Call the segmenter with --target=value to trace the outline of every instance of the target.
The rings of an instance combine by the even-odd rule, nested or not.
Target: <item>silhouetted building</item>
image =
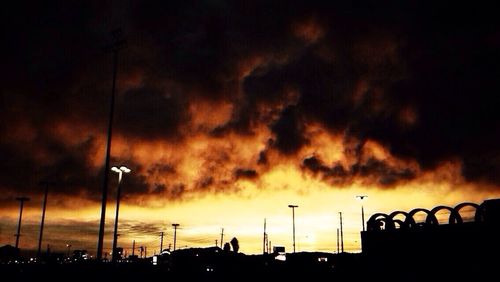
[[[469,273],[492,273],[494,268],[493,264],[498,261],[497,257],[500,252],[500,199],[485,200],[481,205],[473,203],[462,203],[453,208],[445,206],[438,206],[430,210],[418,208],[408,212],[396,211],[389,214],[377,213],[371,216],[367,223],[367,231],[361,233],[363,254],[368,267],[379,268],[389,267],[397,273],[407,273],[414,272],[419,269],[416,265],[424,264],[426,266],[419,273],[430,273],[434,271],[443,275],[446,269],[456,270]],[[459,212],[466,207],[476,210],[472,221],[466,222]],[[449,212],[447,223],[440,224],[435,214],[445,211]],[[425,220],[418,223],[414,217],[417,214],[425,214]]]

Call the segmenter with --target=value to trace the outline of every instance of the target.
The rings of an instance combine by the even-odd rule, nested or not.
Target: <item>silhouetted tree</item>
[[[226,242],[224,245],[223,250],[225,252],[229,252],[231,251],[231,247],[229,243]]]
[[[230,242],[232,246],[232,248],[235,253],[238,253],[239,249],[239,243],[236,237],[233,237]]]

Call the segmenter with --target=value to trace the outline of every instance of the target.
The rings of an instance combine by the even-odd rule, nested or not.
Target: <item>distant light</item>
[[[282,261],[286,261],[286,255],[284,254],[280,254],[276,256],[275,259],[276,260]]]
[[[326,257],[319,257],[318,260],[318,262],[327,262],[328,260],[328,258]]]

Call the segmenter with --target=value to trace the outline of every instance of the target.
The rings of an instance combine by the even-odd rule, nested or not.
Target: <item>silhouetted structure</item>
[[[231,247],[229,243],[227,241],[224,245],[224,249],[223,247],[224,252],[229,252],[231,251]]]
[[[364,207],[362,201],[369,196],[365,195],[359,195],[355,197],[359,199],[360,199],[361,203],[361,207],[362,223],[362,231],[366,231],[365,228],[364,210]]]
[[[230,242],[233,250],[233,252],[238,253],[239,249],[239,243],[236,237],[233,237]]]
[[[112,130],[114,111],[115,97],[116,81],[118,61],[118,51],[122,49],[126,46],[126,41],[122,37],[122,29],[116,29],[111,32],[112,38],[112,43],[106,47],[106,52],[113,52],[113,72],[112,91],[110,103],[110,108],[108,126],[106,152],[104,174],[102,190],[101,215],[99,229],[97,252],[97,258],[99,261],[102,257],[105,222],[105,217],[107,200],[108,186],[108,182],[110,167],[109,163],[110,157],[112,134]]]
[[[180,224],[175,223],[171,225],[174,227],[174,245],[173,249],[175,252],[176,248],[176,232],[179,225]]]
[[[296,246],[295,243],[295,211],[294,213],[295,208],[298,208],[298,205],[288,205],[288,207],[292,209],[292,215],[293,231],[293,252],[295,253],[296,248],[294,247]]]
[[[49,184],[50,185],[54,185],[54,182],[42,181],[38,184],[46,186],[44,187],[44,197],[42,211],[41,223],[39,237],[37,256],[39,259],[41,256],[41,250],[43,235],[44,225],[46,210],[48,195]]]
[[[25,201],[29,201],[31,199],[27,197],[20,197],[16,198],[20,203],[20,212],[17,231],[16,235],[16,239],[15,248],[18,248],[19,244],[19,239],[21,235],[20,232],[21,230],[22,216],[24,204]]]
[[[362,244],[363,254],[366,258],[366,262],[374,268],[391,265],[401,273],[408,273],[413,271],[413,265],[419,262],[426,263],[425,273],[437,272],[444,275],[442,264],[453,266],[454,270],[468,271],[468,273],[493,273],[493,263],[496,259],[490,260],[491,255],[497,255],[500,251],[500,199],[485,200],[481,205],[473,203],[462,203],[453,208],[445,206],[438,206],[430,210],[419,208],[407,212],[401,211],[396,211],[389,214],[377,213],[371,216],[367,223],[367,231],[362,233]],[[470,222],[465,222],[459,211],[466,207],[475,208],[474,220]],[[439,224],[436,214],[441,211],[449,211],[449,216],[447,224]],[[414,217],[418,213],[426,213],[425,222],[417,223]],[[459,274],[454,272],[449,274]]]
[[[120,205],[121,189],[121,185],[123,174],[124,173],[130,173],[130,169],[124,166],[119,167],[121,168],[116,167],[112,167],[112,171],[118,173],[118,185],[116,199],[115,219],[114,226],[113,244],[112,249],[112,262],[116,262],[117,258],[116,253],[117,255],[118,226],[119,212]]]

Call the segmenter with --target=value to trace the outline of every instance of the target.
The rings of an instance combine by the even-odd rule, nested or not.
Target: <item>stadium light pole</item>
[[[361,207],[362,223],[362,231],[365,231],[365,226],[364,211],[363,202],[364,198],[366,198],[369,196],[365,195],[359,195],[355,197],[358,198],[361,202]]]
[[[17,197],[16,200],[19,201],[20,201],[20,212],[18,224],[18,228],[17,230],[15,248],[17,249],[19,245],[20,232],[21,228],[22,216],[24,204],[25,201],[29,201],[31,199],[27,197]]]
[[[117,232],[118,226],[119,206],[120,204],[121,186],[122,177],[123,173],[130,173],[131,171],[130,169],[124,166],[122,166],[119,168],[115,166],[111,168],[112,171],[118,173],[118,186],[117,190],[116,209],[115,213],[114,234],[113,238],[112,257],[112,262],[116,262],[117,256],[117,251],[116,253],[117,245],[117,240],[118,236]]]
[[[45,218],[47,202],[48,195],[49,185],[53,185],[56,183],[47,181],[42,181],[38,184],[46,186],[45,187],[44,195],[44,199],[42,209],[41,225],[40,227],[39,240],[38,245],[37,256],[40,260],[41,256],[41,250],[43,234]]]
[[[102,192],[101,213],[99,229],[97,252],[97,259],[102,260],[103,245],[105,222],[108,187],[109,169],[112,134],[112,130],[114,111],[115,97],[116,81],[118,61],[118,51],[126,47],[126,40],[122,38],[122,33],[121,29],[117,29],[111,32],[112,38],[112,43],[105,47],[106,52],[113,52],[113,70],[112,91],[110,103],[110,108],[108,124],[107,141],[105,160],[105,164],[103,181]]]
[[[292,214],[293,230],[293,253],[297,252],[296,251],[295,234],[295,218],[294,211],[296,207],[297,209],[298,205],[288,205],[289,208],[292,208]]]

